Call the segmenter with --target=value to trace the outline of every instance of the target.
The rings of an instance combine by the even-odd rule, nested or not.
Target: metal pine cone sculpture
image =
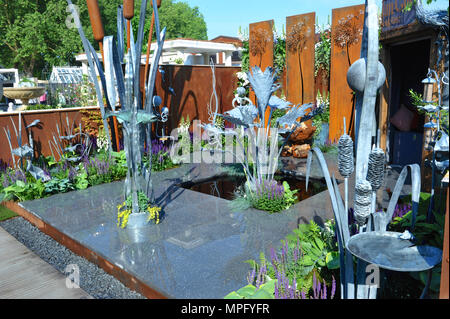
[[[379,148],[374,148],[369,155],[367,179],[370,183],[373,191],[378,190],[382,186],[384,178],[385,170],[385,164],[386,158],[385,154],[383,150]]]
[[[359,226],[364,226],[371,212],[372,191],[372,187],[369,181],[364,180],[360,182],[355,186],[354,212],[354,216]]]
[[[342,176],[346,178],[350,177],[354,170],[354,160],[353,145],[353,141],[349,135],[345,134],[340,137],[338,144],[338,168],[339,172]]]

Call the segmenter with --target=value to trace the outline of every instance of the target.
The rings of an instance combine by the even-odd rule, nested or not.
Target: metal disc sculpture
[[[385,73],[384,68],[378,61],[378,32],[377,7],[374,0],[366,0],[366,8],[361,59],[349,68],[348,81],[350,86],[358,89],[356,107],[361,106],[357,132],[354,203],[354,216],[360,233],[350,237],[348,218],[347,180],[352,174],[353,147],[350,138],[344,134],[339,141],[339,171],[346,181],[345,202],[342,198],[335,177],[331,176],[322,152],[317,148],[312,149],[308,155],[307,165],[306,188],[308,184],[313,154],[317,157],[326,181],[335,217],[337,238],[340,256],[341,299],[376,299],[377,287],[366,282],[367,276],[366,270],[369,264],[382,268],[400,271],[420,271],[430,269],[440,262],[442,254],[440,249],[428,246],[415,246],[413,235],[407,231],[403,233],[388,232],[387,227],[391,219],[409,170],[411,171],[412,189],[412,223],[409,230],[413,231],[419,203],[420,187],[420,168],[418,164],[408,165],[403,168],[397,181],[386,212],[375,212],[377,191],[382,185],[385,172],[385,152],[377,146],[371,145],[373,133],[377,131],[374,123],[376,97],[379,89],[384,82]],[[429,281],[424,290],[423,297],[432,277],[428,277]],[[356,270],[354,264],[353,256],[357,257]]]
[[[155,20],[156,38],[156,47],[153,53],[149,75],[145,87],[146,97],[144,102],[140,94],[140,72],[142,45],[144,33],[145,18],[148,2],[147,0],[141,2],[139,25],[136,42],[132,29],[129,33],[130,48],[124,56],[124,16],[123,7],[119,5],[117,17],[117,37],[107,36],[103,37],[104,57],[104,68],[100,63],[96,53],[93,47],[86,38],[77,13],[71,1],[67,0],[73,16],[87,56],[91,78],[96,79],[98,74],[100,78],[100,84],[94,80],[98,101],[105,127],[107,128],[107,119],[114,116],[123,125],[124,149],[126,154],[128,170],[125,185],[125,198],[132,198],[132,212],[130,216],[141,214],[138,203],[138,193],[143,192],[151,201],[153,197],[151,177],[151,159],[147,166],[143,162],[145,145],[152,145],[151,136],[153,122],[165,122],[168,118],[168,110],[160,111],[159,108],[161,99],[153,94],[158,66],[165,37],[166,29],[160,30],[157,1],[153,0],[153,7]],[[133,228],[132,221],[138,220],[130,217],[128,226]],[[118,101],[121,106],[119,110],[114,107]],[[123,71],[123,65],[125,65],[125,75]],[[105,129],[109,139],[108,129]]]

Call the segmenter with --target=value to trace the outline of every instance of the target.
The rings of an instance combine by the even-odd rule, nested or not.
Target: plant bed
[[[235,197],[235,189],[244,185],[246,181],[244,177],[228,176],[223,176],[213,179],[196,183],[190,182],[179,185],[181,187],[228,200],[233,200]],[[297,190],[296,197],[299,202],[326,190],[326,186],[323,181],[318,180],[316,181],[312,181],[310,189],[306,192],[305,185],[305,180],[296,178],[291,176],[284,176],[276,175],[275,178],[278,181],[286,181],[289,185],[291,190]]]

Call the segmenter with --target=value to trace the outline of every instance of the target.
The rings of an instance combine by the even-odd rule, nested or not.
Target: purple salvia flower
[[[336,288],[336,282],[334,277],[333,275],[332,282],[332,286],[331,295],[331,299],[333,299],[335,294]]]
[[[256,271],[256,264],[255,266],[252,271],[252,273],[251,271],[247,277],[247,280],[249,284],[253,284],[255,279]]]
[[[317,288],[317,282],[315,274],[315,271],[313,274],[313,289],[314,299],[318,299],[318,291],[319,293],[320,287],[319,290]],[[320,282],[319,285],[320,286]]]
[[[277,283],[275,283],[274,295],[275,299],[279,299],[279,288]]]
[[[302,290],[301,293],[301,299],[306,299],[306,295],[304,290]]]
[[[290,298],[295,299],[296,297],[296,286],[297,288],[296,278],[294,277],[292,284],[292,297]]]

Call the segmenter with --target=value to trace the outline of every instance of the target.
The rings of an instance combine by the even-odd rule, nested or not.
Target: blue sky
[[[198,6],[205,19],[208,29],[208,38],[211,39],[220,35],[237,36],[239,26],[246,29],[250,23],[273,19],[278,32],[285,25],[286,17],[294,15],[312,12],[316,12],[320,25],[328,23],[328,15],[331,21],[331,9],[336,8],[366,3],[364,0],[176,0],[186,2],[192,7]],[[438,0],[429,8],[448,8],[448,0]],[[381,12],[382,0],[377,0],[377,4]]]

